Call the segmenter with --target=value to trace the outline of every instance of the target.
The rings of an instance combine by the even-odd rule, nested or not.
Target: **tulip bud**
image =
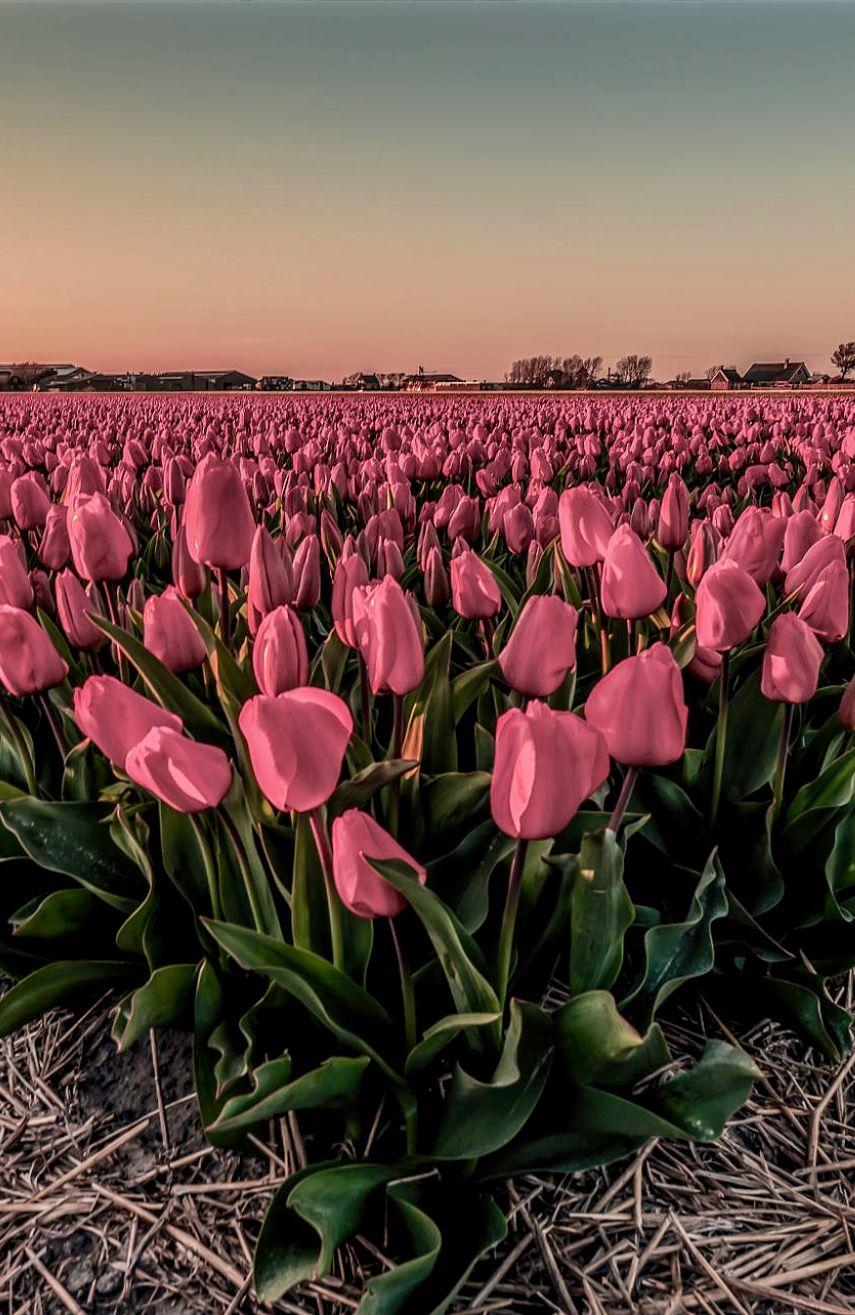
[[[511,709],[500,716],[496,726],[495,754],[490,794],[491,812],[496,825],[506,834],[518,839],[535,840],[553,837],[566,827],[581,805],[608,778],[609,760],[604,741],[599,733],[574,713],[551,710],[546,704],[534,701],[525,710]]]
[[[722,552],[720,560],[732,561],[744,570],[759,584],[765,584],[775,571],[782,546],[787,522],[766,509],[750,506],[743,511],[736,522]]]
[[[257,685],[263,694],[273,697],[299,686],[307,685],[309,677],[309,661],[305,634],[300,620],[290,607],[284,605],[276,608],[265,616],[258,629],[252,655],[253,669]]]
[[[179,717],[132,690],[119,680],[109,676],[93,676],[74,691],[74,719],[82,734],[92,740],[105,756],[119,768],[124,769],[127,756],[131,750],[153,727],[166,727],[180,733],[183,729],[183,723]]]
[[[44,529],[39,547],[39,559],[48,570],[58,571],[65,567],[70,559],[71,551],[67,525],[67,507],[62,504],[51,504],[47,514]]]
[[[179,674],[194,669],[202,665],[206,657],[206,649],[199,632],[174,586],[168,586],[161,595],[152,595],[146,600],[143,611],[143,636],[145,645],[172,673]]]
[[[236,464],[210,454],[202,460],[194,473],[186,492],[184,522],[190,555],[198,563],[225,570],[238,570],[249,561],[255,529],[255,524],[243,480]]]
[[[556,692],[576,661],[575,640],[578,615],[574,608],[555,595],[531,597],[520,612],[510,638],[499,656],[501,670],[509,685],[518,692],[537,698],[545,698]]]
[[[172,580],[179,593],[191,602],[204,591],[206,583],[205,569],[191,557],[187,546],[186,531],[181,526],[174,539],[171,561]]]
[[[409,693],[419,685],[424,675],[424,644],[420,621],[416,620],[411,604],[397,580],[387,575],[381,582],[360,587],[353,594],[353,624],[358,647],[365,664],[371,689],[375,694],[389,691],[398,695]]]
[[[65,570],[56,577],[55,586],[56,602],[59,621],[66,638],[73,647],[83,650],[94,650],[106,642],[106,636],[90,619],[90,614],[101,612],[89,597],[78,579],[70,570]]]
[[[667,596],[666,585],[653,564],[640,540],[627,523],[616,529],[608,544],[603,564],[600,590],[602,609],[610,617],[636,619],[648,616],[659,608]]]
[[[840,722],[850,733],[855,731],[855,676],[848,683],[841,698],[838,710],[838,717]]]
[[[332,823],[331,833],[334,883],[340,899],[349,911],[359,918],[394,917],[406,908],[407,901],[372,865],[371,860],[403,862],[413,869],[422,885],[426,879],[426,870],[381,826],[368,814],[355,808],[347,810]]]
[[[209,808],[217,807],[228,792],[232,781],[232,769],[226,754],[218,747],[195,742],[172,728],[156,725],[127,753],[125,768],[128,776],[174,810],[186,814],[194,814]]]
[[[451,587],[448,572],[445,566],[440,548],[436,546],[431,548],[427,556],[424,571],[424,590],[426,603],[433,608],[439,608],[445,606],[451,598]]]
[[[451,560],[451,581],[453,606],[460,616],[470,619],[485,619],[493,616],[500,610],[502,601],[500,589],[491,571],[471,549],[466,548]]]
[[[50,506],[50,498],[45,490],[43,481],[37,473],[30,471],[16,479],[11,486],[11,496],[12,512],[18,528],[24,532],[41,528],[45,523]]]
[[[321,586],[320,569],[320,545],[317,535],[311,534],[302,540],[294,556],[293,567],[293,581],[294,587],[293,606],[299,611],[311,611],[319,602]]]
[[[638,655],[623,660],[597,682],[588,698],[585,710],[586,720],[601,732],[612,757],[628,766],[663,766],[679,760],[684,752],[688,712],[684,697],[682,675],[670,650],[663,643],[656,643]]]
[[[356,550],[352,539],[348,539],[344,546],[333,575],[331,610],[336,632],[341,642],[349,647],[356,647],[356,639],[353,625],[352,608],[353,595],[355,590],[368,583],[368,570],[363,558]]]
[[[27,610],[33,606],[33,592],[26,568],[21,558],[19,541],[5,535],[0,535],[0,604]]]
[[[705,573],[698,587],[695,598],[697,640],[701,646],[719,651],[726,651],[745,641],[759,622],[765,611],[765,598],[752,577],[732,560],[721,558]]]
[[[672,551],[682,548],[688,535],[689,525],[689,497],[687,487],[679,474],[675,472],[670,477],[668,486],[662,498],[659,513],[656,537],[663,548]]]
[[[777,615],[770,628],[762,666],[761,689],[764,696],[772,701],[800,704],[808,702],[816,692],[819,674],[823,659],[823,649],[810,627],[792,612]]]
[[[293,588],[289,565],[281,555],[269,533],[262,525],[255,532],[250,556],[247,595],[247,616],[250,633],[255,634],[263,617],[278,607],[290,603]]]
[[[262,695],[250,699],[241,710],[239,724],[247,744],[254,773],[262,793],[277,809],[309,812],[327,802],[337,785],[345,752],[353,729],[352,715],[343,700],[326,690],[307,687],[289,691],[274,698]]]
[[[70,506],[67,524],[72,557],[76,571],[84,579],[98,582],[119,580],[125,575],[129,559],[133,550],[133,542],[124,524],[114,512],[106,496],[102,493],[80,494]]]
[[[68,673],[68,667],[56,650],[49,637],[30,613],[16,607],[0,603],[0,680],[10,694],[16,697],[40,693],[61,683]]]
[[[849,627],[849,575],[846,565],[838,561],[830,564],[819,575],[802,602],[798,615],[823,640],[830,643],[841,641],[846,635]]]
[[[564,491],[559,500],[559,517],[562,553],[569,565],[576,567],[587,567],[603,560],[613,531],[612,519],[603,503],[587,488],[577,487]]]

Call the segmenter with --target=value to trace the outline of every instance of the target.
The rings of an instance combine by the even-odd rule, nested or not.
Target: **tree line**
[[[567,388],[588,388],[602,376],[603,360],[601,356],[585,357],[575,354],[567,357],[540,355],[515,360],[505,377],[507,383],[535,388],[555,386]],[[620,358],[609,375],[609,380],[617,386],[638,387],[650,378],[653,363],[652,356],[631,354]]]

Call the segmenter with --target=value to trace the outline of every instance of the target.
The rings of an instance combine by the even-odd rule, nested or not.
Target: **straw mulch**
[[[257,1157],[241,1157],[207,1148],[197,1125],[186,1038],[167,1034],[123,1057],[114,1054],[103,1004],[79,1020],[58,1013],[0,1044],[0,1312],[4,1315],[100,1315],[104,1312],[143,1312],[154,1315],[244,1315],[260,1309],[304,1315],[346,1315],[357,1306],[360,1275],[386,1262],[364,1238],[348,1250],[339,1273],[262,1309],[252,1295],[249,1275],[253,1241],[267,1201],[299,1149],[299,1129],[281,1120],[257,1146]],[[556,1183],[531,1177],[517,1183],[506,1199],[510,1231],[504,1247],[478,1265],[456,1312],[562,1312],[571,1315],[666,1315],[737,1312],[746,1315],[855,1312],[855,1055],[834,1071],[782,1030],[763,1024],[740,1038],[766,1075],[750,1103],[716,1146],[650,1145],[632,1161]],[[676,1052],[696,1050],[699,1030],[722,1036],[722,1026],[711,1012],[698,1005],[668,1028]]]

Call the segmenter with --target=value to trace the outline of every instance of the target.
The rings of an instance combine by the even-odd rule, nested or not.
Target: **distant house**
[[[0,365],[0,392],[5,391],[23,391],[26,387],[25,381],[20,374],[18,374],[12,366]]]
[[[326,381],[320,380],[293,380],[293,391],[307,392],[311,392],[315,393],[332,391],[332,385]]]
[[[283,375],[265,375],[260,378],[256,384],[256,388],[261,391],[274,391],[278,392],[287,391],[292,391],[294,387],[294,381],[292,377]]]
[[[381,387],[380,378],[376,373],[368,373],[359,371],[347,376],[342,380],[342,388],[357,391],[379,391]]]
[[[808,384],[812,376],[803,360],[795,362],[786,357],[783,362],[755,363],[745,372],[744,381],[747,385],[755,387],[794,387]]]
[[[739,372],[733,367],[721,367],[710,377],[709,386],[712,391],[728,391],[741,387],[744,381]]]
[[[681,377],[670,381],[665,386],[669,388],[691,391],[708,391],[711,386],[710,379],[706,377],[701,378]]]
[[[465,382],[457,376],[449,373],[427,373],[421,367],[417,374],[405,376],[402,385],[404,391],[432,391],[440,387],[450,388]]]
[[[200,390],[211,391],[245,391],[254,390],[257,382],[254,377],[236,370],[227,370],[225,371],[204,371],[196,372],[197,386]]]

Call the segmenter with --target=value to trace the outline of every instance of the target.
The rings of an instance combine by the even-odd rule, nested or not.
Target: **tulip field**
[[[798,1034],[819,1062],[839,1060],[850,1047],[850,1018],[826,985],[855,965],[855,704],[852,609],[855,538],[855,399],[844,395],[573,395],[0,395],[0,967],[10,983],[0,1002],[0,1036],[59,1006],[81,1011],[109,991],[120,1051],[164,1027],[191,1032],[199,1119],[214,1146],[240,1149],[281,1115],[295,1134],[294,1170],[272,1197],[254,1252],[255,1291],[269,1301],[329,1272],[349,1239],[364,1235],[394,1261],[365,1280],[359,1315],[436,1315],[450,1307],[475,1262],[503,1238],[502,1184],[529,1173],[566,1174],[621,1160],[651,1140],[712,1141],[746,1101],[760,1072],[737,1045],[712,1039],[698,1056],[673,1052],[661,1027],[670,1010],[701,996],[727,1024],[771,1018]]]

